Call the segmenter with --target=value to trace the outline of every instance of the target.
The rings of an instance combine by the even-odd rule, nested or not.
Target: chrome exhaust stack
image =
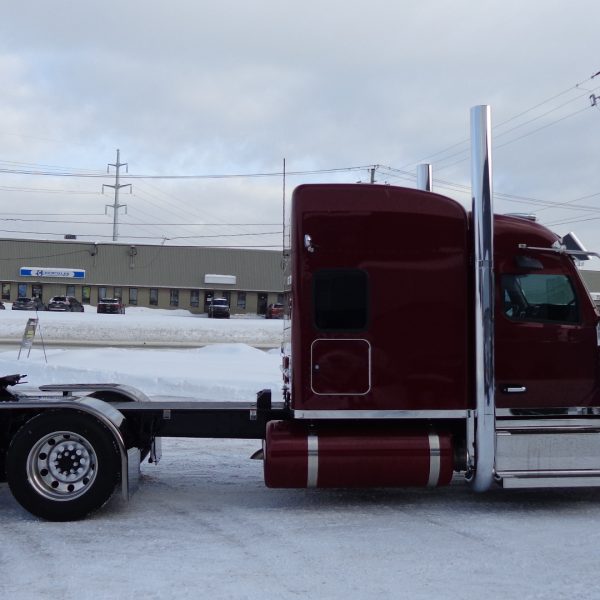
[[[417,166],[417,189],[425,191],[432,192],[432,165],[428,163],[422,163]]]
[[[492,185],[491,136],[491,113],[489,105],[474,106],[470,113],[471,136],[472,223],[474,235],[475,304],[475,384],[476,406],[475,414],[469,417],[475,421],[468,424],[468,431],[472,432],[472,443],[469,443],[470,472],[468,476],[474,490],[485,491],[490,487],[494,479],[495,451],[495,417],[494,338],[494,285],[493,262],[493,208]]]

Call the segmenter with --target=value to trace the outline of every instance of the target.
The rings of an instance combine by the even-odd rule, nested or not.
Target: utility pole
[[[125,165],[126,169],[128,173],[128,167],[127,163],[120,163],[120,150],[116,149],[117,154],[116,163],[109,163],[107,167],[107,173],[109,173],[112,165],[115,169],[115,185],[103,184],[102,189],[103,194],[105,187],[113,188],[115,190],[114,195],[114,204],[105,206],[105,214],[108,214],[108,209],[113,208],[113,241],[118,241],[118,224],[119,208],[125,208],[125,214],[127,214],[127,209],[125,204],[119,204],[119,189],[129,186],[131,194],[132,188],[131,184],[120,184],[120,168]]]
[[[370,184],[374,184],[375,182],[375,173],[378,166],[379,165],[373,165],[370,170]]]

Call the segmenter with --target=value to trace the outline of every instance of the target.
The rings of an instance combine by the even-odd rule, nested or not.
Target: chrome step
[[[592,487],[600,487],[600,420],[592,418],[567,418],[499,419],[496,424],[496,448],[495,471],[496,480],[505,488]]]

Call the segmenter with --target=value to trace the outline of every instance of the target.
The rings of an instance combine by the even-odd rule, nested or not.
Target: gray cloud
[[[0,167],[17,162],[103,170],[118,148],[134,173],[236,173],[280,170],[283,156],[293,170],[375,164],[414,169],[415,162],[468,137],[469,107],[491,103],[495,125],[588,78],[600,68],[596,50],[600,7],[594,2],[478,2],[433,0],[412,5],[393,5],[388,2],[203,2],[48,2],[37,0],[8,9],[0,25],[0,76],[4,84],[0,99]],[[529,125],[495,138],[496,191],[554,201],[568,200],[600,191],[595,145],[600,116],[598,109],[589,109],[521,139],[516,138],[589,105],[587,97],[600,78],[514,121],[515,126],[571,99],[571,103]],[[154,181],[156,199],[140,192],[129,200],[131,220],[172,222],[170,213],[188,210],[198,218],[208,213],[224,222],[248,220],[276,222],[282,212],[280,179],[178,182]],[[27,193],[0,189],[0,212],[55,208],[57,212],[102,212],[110,197]],[[0,186],[99,191],[102,181],[0,175]],[[451,151],[433,158],[434,177],[464,185],[469,183],[468,161],[456,162],[468,153],[444,160]],[[556,208],[539,213],[548,222],[589,214]],[[579,224],[587,245],[600,247],[593,221]],[[498,199],[498,211],[531,210],[534,206]],[[367,177],[366,172],[320,178],[351,181]],[[468,193],[440,187],[439,191],[468,202]],[[411,183],[388,175],[377,176],[392,183]],[[289,187],[303,179],[291,177]]]

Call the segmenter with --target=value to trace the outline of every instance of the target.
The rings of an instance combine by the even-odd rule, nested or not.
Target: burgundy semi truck
[[[574,262],[591,256],[572,236],[563,239],[528,217],[492,215],[489,107],[475,107],[471,112],[473,209],[470,213],[452,199],[424,190],[369,184],[301,185],[293,193],[285,332],[282,348],[283,395],[274,402],[268,390],[259,392],[255,403],[154,402],[138,390],[118,384],[44,385],[37,394],[9,391],[20,376],[0,379],[0,464],[15,498],[29,511],[50,520],[78,519],[103,505],[118,485],[126,498],[141,459],[157,462],[161,437],[240,438],[263,440],[264,481],[268,487],[329,487],[440,486],[461,477],[478,492],[497,486],[508,488],[600,486],[600,396],[597,327],[600,317]]]

